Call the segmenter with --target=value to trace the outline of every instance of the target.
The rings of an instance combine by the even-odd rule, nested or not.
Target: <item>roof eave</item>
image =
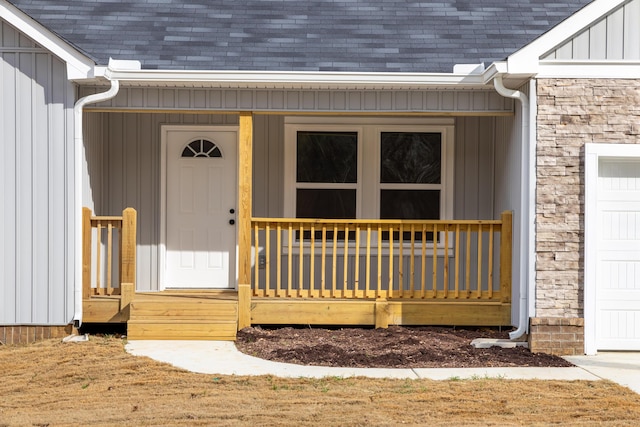
[[[206,86],[254,88],[291,89],[406,89],[438,87],[455,87],[478,88],[486,87],[487,81],[483,73],[392,73],[370,72],[302,72],[268,71],[186,70],[126,70],[110,67],[96,67],[95,75],[109,80],[114,79],[129,84],[149,85],[196,84]]]

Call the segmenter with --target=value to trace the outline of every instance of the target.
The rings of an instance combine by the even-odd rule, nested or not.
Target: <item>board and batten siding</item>
[[[2,152],[0,156],[0,290],[0,325],[65,325],[71,322],[73,315],[73,227],[75,215],[73,207],[73,110],[75,87],[67,80],[65,64],[0,19],[0,134],[2,138]]]
[[[160,231],[160,141],[161,124],[237,125],[238,117],[232,114],[190,114],[98,112],[87,114],[85,125],[85,147],[87,155],[88,173],[85,183],[85,205],[94,206],[97,215],[118,215],[128,205],[138,210],[138,257],[137,290],[158,290],[158,263]],[[506,199],[498,203],[495,193],[497,175],[501,170],[495,159],[497,127],[512,121],[513,117],[457,117],[455,121],[455,190],[454,217],[460,219],[497,219],[502,209],[514,209]],[[279,115],[258,115],[254,115],[253,215],[260,217],[282,217],[284,212],[283,192],[284,188],[284,117]],[[519,182],[511,177],[507,177],[510,182]]]
[[[560,60],[640,60],[640,0],[629,0],[609,14],[541,58],[551,60],[555,59]]]
[[[85,113],[85,152],[87,168],[84,180],[83,204],[92,208],[96,215],[121,215],[123,208],[132,207],[138,211],[137,242],[137,289],[141,291],[158,290],[158,264],[160,233],[160,189],[161,125],[197,124],[206,125],[238,125],[238,115],[225,115],[138,113]]]

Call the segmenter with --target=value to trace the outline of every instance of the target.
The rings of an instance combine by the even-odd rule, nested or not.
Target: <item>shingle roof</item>
[[[287,0],[9,0],[13,4],[102,65],[108,63],[108,58],[141,60],[143,68],[212,70],[426,72],[451,72],[455,63],[488,63],[505,58],[577,11],[592,0],[444,0],[422,1],[390,0],[331,0],[321,1]]]

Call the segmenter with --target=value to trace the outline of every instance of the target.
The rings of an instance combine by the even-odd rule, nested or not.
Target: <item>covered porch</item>
[[[512,211],[519,206],[517,161],[520,151],[513,103],[488,90],[425,92],[421,93],[424,110],[434,98],[438,103],[436,111],[363,111],[365,107],[342,114],[299,110],[320,108],[325,93],[338,101],[338,91],[310,91],[316,101],[306,108],[307,91],[296,92],[297,106],[293,107],[291,90],[285,94],[290,105],[286,111],[236,110],[248,92],[254,106],[261,105],[260,91],[251,90],[123,88],[117,98],[85,109],[86,207],[83,248],[84,323],[127,322],[130,338],[234,339],[236,331],[252,324],[357,325],[383,327],[390,325],[466,325],[507,326],[513,324],[513,272],[518,238]],[[286,134],[292,129],[305,131],[318,123],[321,130],[357,134],[358,170],[371,163],[367,153],[375,152],[359,141],[387,129],[442,136],[442,182],[426,183],[415,189],[438,203],[434,214],[413,219],[364,219],[385,205],[383,191],[413,192],[409,184],[385,183],[377,177],[376,198],[356,206],[358,219],[326,219],[303,216],[291,196],[323,185],[292,179],[291,144]],[[233,132],[237,166],[226,192],[233,195],[221,220],[234,231],[228,264],[229,280],[222,284],[178,284],[165,269],[170,250],[171,204],[169,189],[171,131],[187,129],[186,141],[201,140],[208,128],[226,156],[230,152],[215,132]],[[352,183],[331,184],[326,187],[352,191],[360,199],[373,178],[366,170]],[[127,226],[126,206],[136,210],[135,227]],[[380,90],[375,99],[382,104],[392,92]],[[266,91],[274,109],[277,91]],[[234,95],[236,111],[229,108],[231,91]],[[222,97],[218,106],[212,104],[216,93]],[[362,102],[374,91],[361,91]]]

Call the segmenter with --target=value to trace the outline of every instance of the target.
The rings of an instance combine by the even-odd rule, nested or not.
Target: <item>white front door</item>
[[[601,158],[599,162],[597,208],[596,301],[596,340],[597,350],[640,350],[640,159],[622,159]]]
[[[218,130],[211,128],[183,127],[163,127],[164,154],[166,163],[165,181],[166,195],[166,228],[164,274],[164,288],[235,288],[236,266],[235,260],[236,248],[236,216],[237,132],[233,130]]]

